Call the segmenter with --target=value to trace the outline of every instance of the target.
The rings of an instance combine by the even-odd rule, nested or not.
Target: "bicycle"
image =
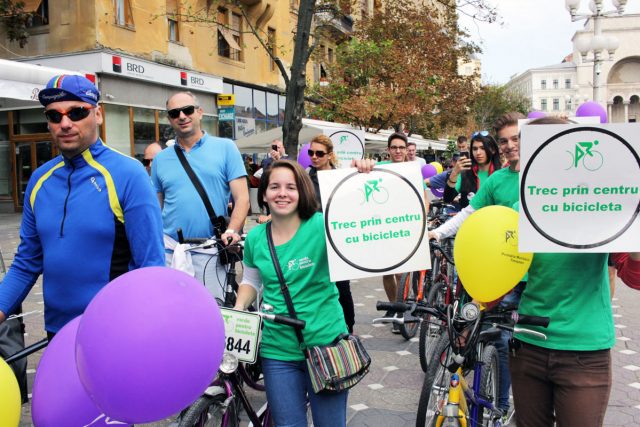
[[[496,313],[483,313],[474,302],[463,305],[459,315],[455,314],[455,303],[446,307],[447,334],[440,335],[434,354],[440,362],[430,364],[420,396],[417,417],[416,426],[476,427],[481,426],[501,427],[503,412],[496,405],[499,383],[498,356],[497,350],[491,343],[500,338],[501,329],[532,335],[546,340],[545,334],[516,326],[520,324],[536,325],[546,327],[549,322],[549,318],[521,315],[512,311]],[[470,388],[465,378],[464,372],[473,372],[473,382]]]
[[[185,410],[181,416],[179,427],[230,426],[238,426],[240,420],[238,398],[250,421],[250,426],[260,426],[267,427],[273,425],[268,404],[264,405],[256,411],[252,406],[243,387],[243,383],[258,391],[264,391],[264,386],[258,383],[259,374],[249,371],[249,365],[239,362],[238,358],[229,352],[225,352],[217,377],[203,395]],[[305,327],[305,321],[259,311],[251,314],[260,318],[302,329]],[[266,306],[267,311],[272,308]]]
[[[432,283],[426,300],[428,305],[432,307],[437,307],[451,304],[456,300],[460,300],[465,303],[466,295],[462,286],[456,281],[455,264],[452,256],[453,242],[453,237],[440,244],[435,241],[430,242],[431,250],[434,257],[432,268]],[[419,340],[419,356],[421,368],[426,374],[429,363],[432,359],[432,353],[435,343],[444,330],[446,325],[443,320],[428,315],[425,319],[421,326]]]

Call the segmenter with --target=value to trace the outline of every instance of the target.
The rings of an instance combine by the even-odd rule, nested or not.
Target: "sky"
[[[514,75],[519,74],[531,68],[561,63],[564,57],[573,52],[571,39],[575,31],[583,27],[585,21],[571,22],[570,13],[565,9],[565,0],[485,0],[497,7],[501,23],[488,24],[476,22],[460,13],[460,26],[467,29],[471,40],[482,48],[483,52],[480,56],[482,63],[482,81],[486,84],[491,83],[504,84]],[[640,0],[629,0],[624,13],[640,13]],[[582,0],[579,12],[589,13],[588,0]],[[614,10],[611,0],[604,0],[605,10]]]

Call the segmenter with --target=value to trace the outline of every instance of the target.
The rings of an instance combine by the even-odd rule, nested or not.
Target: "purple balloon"
[[[34,424],[39,427],[78,426],[85,426],[130,425],[125,423],[115,424],[106,424],[116,422],[106,417],[97,407],[85,390],[78,376],[75,361],[75,346],[76,336],[81,317],[77,317],[68,323],[58,332],[45,351],[39,363],[34,381],[33,390],[32,415]]]
[[[439,198],[443,197],[444,193],[444,188],[431,188],[431,191],[434,196],[438,198]]]
[[[431,164],[427,164],[422,167],[421,171],[422,173],[423,179],[426,179],[431,177],[437,174],[437,170],[436,167]]]
[[[593,101],[589,101],[582,104],[577,108],[576,113],[576,117],[600,117],[600,123],[607,123],[607,113],[605,109],[598,103]]]
[[[538,111],[531,111],[530,113],[529,111],[527,118],[532,119],[534,119],[546,117],[546,115],[544,112]]]
[[[305,169],[310,166],[312,165],[311,159],[308,154],[308,151],[310,147],[310,143],[306,143],[301,147],[299,151],[297,160],[300,165]]]
[[[216,301],[206,288],[194,278],[180,271],[164,267],[149,267],[131,271],[115,279],[102,289],[89,304],[80,323],[76,340],[76,361],[80,380],[95,403],[103,412],[117,419],[137,424],[160,420],[178,412],[198,398],[215,377],[223,355],[225,340],[224,323]]]

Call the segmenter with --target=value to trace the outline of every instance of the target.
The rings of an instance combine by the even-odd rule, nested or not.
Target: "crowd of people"
[[[18,252],[0,287],[0,323],[17,311],[39,276],[43,276],[46,333],[51,340],[68,321],[81,314],[95,294],[113,279],[130,270],[148,266],[178,266],[194,275],[216,298],[223,300],[225,268],[214,251],[203,250],[186,257],[179,249],[180,238],[204,238],[218,233],[223,244],[237,244],[249,210],[249,185],[258,187],[258,203],[268,211],[246,237],[242,276],[235,309],[246,310],[259,295],[280,314],[289,314],[267,242],[271,237],[279,260],[288,260],[282,268],[298,317],[308,322],[303,332],[304,345],[326,345],[342,333],[354,331],[355,311],[349,281],[331,283],[330,279],[317,172],[336,168],[337,161],[331,139],[321,135],[310,140],[309,154],[312,165],[306,170],[288,158],[281,140],[272,141],[268,156],[258,167],[252,158],[243,158],[232,140],[211,136],[201,129],[202,109],[196,96],[189,92],[176,92],[166,102],[167,116],[176,136],[173,146],[149,145],[141,162],[110,149],[97,135],[103,120],[98,89],[82,76],[61,75],[53,78],[39,95],[51,135],[60,155],[34,171],[26,190]],[[608,267],[610,263],[625,283],[640,289],[640,254],[535,254],[528,275],[505,298],[505,303],[518,305],[523,313],[551,318],[546,341],[516,334],[509,349],[506,337],[500,345],[502,383],[498,406],[507,411],[510,380],[520,426],[576,425],[602,426],[611,387],[611,350],[615,338],[611,309]],[[520,160],[519,113],[510,113],[497,120],[492,133],[483,130],[457,140],[458,151],[450,169],[425,181],[424,201],[428,212],[427,186],[445,188],[444,200],[460,204],[461,212],[428,236],[437,239],[453,235],[467,217],[484,206],[497,205],[518,209]],[[261,357],[267,392],[276,426],[307,426],[305,402],[309,397],[315,426],[345,426],[348,391],[314,394],[304,354],[293,328],[268,322],[262,334]],[[403,133],[394,133],[388,138],[387,151],[390,163],[425,161],[416,155],[416,148]],[[398,278],[392,273],[381,278],[389,301],[396,299]],[[369,173],[377,162],[365,158],[351,163],[361,173]],[[227,226],[221,231],[214,218],[229,215]],[[566,123],[563,119],[547,118],[529,124]],[[304,259],[308,268],[284,268]]]

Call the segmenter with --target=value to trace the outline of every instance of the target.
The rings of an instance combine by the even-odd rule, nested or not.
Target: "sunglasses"
[[[172,109],[167,111],[168,116],[173,119],[175,119],[179,117],[181,112],[185,114],[185,116],[189,116],[193,114],[194,113],[196,108],[200,108],[198,106],[190,105],[182,107]]]
[[[472,134],[471,139],[473,139],[477,137],[478,136],[485,137],[489,135],[489,132],[485,130],[481,130],[483,131],[477,131]]]
[[[314,155],[319,158],[322,158],[328,153],[323,151],[317,150],[316,151],[309,149],[307,152],[310,157],[313,157]]]
[[[64,116],[67,116],[71,121],[76,122],[84,119],[88,117],[90,113],[90,110],[95,107],[86,107],[74,107],[64,112],[53,109],[45,110],[44,114],[48,121],[55,124],[60,124]]]
[[[142,164],[146,167],[150,165],[152,161],[152,159],[148,159],[144,158],[146,159],[141,159]]]

